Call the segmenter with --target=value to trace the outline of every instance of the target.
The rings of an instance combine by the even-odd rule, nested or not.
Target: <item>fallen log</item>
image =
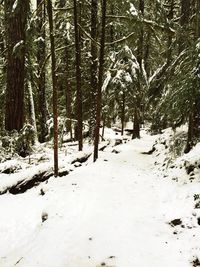
[[[32,188],[39,185],[41,183],[48,180],[48,179],[54,175],[53,170],[48,170],[50,171],[45,171],[34,175],[30,180],[30,178],[22,181],[20,182],[16,185],[12,186],[4,191],[5,192],[1,192],[0,194],[4,194],[4,193],[8,192],[15,195],[15,194],[19,194],[23,193]],[[68,175],[70,171],[64,168],[59,171],[59,175],[57,176],[62,177]]]
[[[49,166],[44,165],[42,169],[40,165],[36,166],[39,167],[37,171],[34,167],[33,169],[33,173],[31,177],[30,172],[31,169],[28,169],[19,176],[20,173],[14,173],[17,177],[13,179],[13,183],[12,181],[8,184],[4,185],[2,184],[0,188],[0,195],[4,194],[8,192],[12,194],[18,194],[23,193],[32,188],[47,180],[54,175],[53,170],[51,166],[51,164],[47,165]],[[73,158],[70,163],[73,164],[77,162],[82,163],[86,162],[92,153],[82,153]],[[70,168],[70,165],[66,166],[62,166],[59,170],[58,177],[62,177],[68,175],[72,170],[73,172],[73,168]]]

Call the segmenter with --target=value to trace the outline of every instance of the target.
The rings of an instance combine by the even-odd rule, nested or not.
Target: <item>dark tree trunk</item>
[[[192,1],[188,0],[181,0],[181,10],[180,25],[183,26],[188,25],[190,18],[190,2]]]
[[[125,96],[125,92],[123,92],[122,99],[122,107],[121,120],[121,124],[122,126],[121,131],[121,135],[125,134],[124,133],[124,129],[125,119],[125,99],[126,101]]]
[[[115,37],[115,30],[112,22],[110,25],[110,38],[109,42],[113,43],[112,42],[114,41]],[[110,14],[114,16],[115,14],[115,8],[113,7],[115,7],[114,3],[110,3]]]
[[[150,62],[150,58],[151,42],[151,33],[152,32],[148,31],[147,36],[145,41],[144,56],[144,66],[146,71],[147,77],[148,79],[150,76],[151,65]]]
[[[142,67],[144,55],[144,28],[142,24],[141,26],[138,39],[137,48],[137,60],[139,64],[140,68],[137,72],[137,87],[138,93],[135,101],[134,116],[134,126],[132,138],[140,138],[140,120],[139,116],[142,100],[142,73],[143,65]],[[144,8],[145,10],[144,0],[140,0],[139,3],[139,9],[142,16],[144,16]]]
[[[69,41],[67,37],[65,36],[64,40],[63,37],[63,32],[60,32],[57,36],[57,41],[65,47],[62,54],[61,55],[61,62],[60,66],[59,73],[63,73],[58,77],[60,78],[58,82],[58,91],[64,92],[65,96],[65,100],[66,118],[66,123],[65,128],[66,126],[66,131],[70,133],[70,138],[72,139],[73,138],[72,133],[72,91],[70,79],[70,64],[71,58],[69,48]],[[66,18],[62,17],[60,19],[60,14],[59,11],[56,17],[57,25],[56,27],[60,29],[66,29],[67,25],[67,23]],[[66,0],[58,0],[54,3],[56,3],[56,7],[61,9],[66,7]]]
[[[143,25],[141,25],[138,41],[138,54],[137,59],[140,66],[141,68],[142,64],[143,55],[144,45],[144,30]],[[144,0],[140,0],[139,3],[139,9],[143,17],[144,13]]]
[[[72,94],[71,85],[69,77],[69,53],[67,47],[65,51],[66,57],[66,89],[65,93],[66,105],[66,117],[67,115],[66,128],[67,132],[70,132],[70,136],[71,140],[73,138],[72,133],[72,105],[71,107],[72,99]]]
[[[196,39],[200,37],[200,1],[198,0],[196,2],[196,9],[195,7],[196,15],[196,23],[195,21],[196,26],[195,29],[196,27],[195,32],[196,34],[195,35]]]
[[[95,44],[92,40],[91,42],[91,83],[90,102],[90,118],[89,128],[90,139],[94,139],[95,118],[96,102],[97,89],[98,83],[97,79],[98,65],[98,51],[96,43]],[[96,41],[97,41],[98,33],[97,25],[98,21],[97,17],[98,7],[98,1],[96,0],[91,0],[91,38]]]
[[[76,85],[77,89],[76,98],[76,107],[77,127],[77,137],[79,145],[78,147],[79,151],[82,151],[83,147],[83,137],[82,130],[83,126],[82,117],[82,99],[81,80],[81,58],[80,39],[80,31],[78,25],[78,15],[77,0],[74,0],[74,20],[75,38],[75,42],[76,62]]]
[[[13,10],[13,5],[16,0],[4,0],[5,10],[5,14],[6,36],[7,60],[6,73],[6,86],[5,121],[5,129],[9,131],[15,130],[19,131],[23,127],[24,121],[24,91],[25,69],[25,60],[26,38],[26,31],[27,19],[29,8],[29,1],[18,0],[15,10]]]
[[[179,41],[179,52],[183,51],[188,45],[186,41],[187,39],[188,41],[188,29],[190,20],[190,16],[191,0],[181,0],[181,7],[180,22],[181,29]],[[191,103],[190,108],[188,121],[188,125],[187,142],[186,147],[184,152],[187,153],[189,152],[194,144],[195,134],[195,128],[198,127],[195,122],[196,114],[195,104]]]
[[[53,18],[52,9],[52,4],[51,0],[47,0],[47,9],[49,21],[50,35],[51,50],[52,68],[52,73],[53,93],[53,111],[54,131],[54,176],[57,177],[58,175],[58,123],[57,116],[58,118],[57,101],[57,86],[56,67],[56,58],[55,53],[54,34]]]
[[[139,138],[140,138],[140,120],[139,113],[137,107],[135,107],[134,113],[134,117],[133,132],[132,139]]]
[[[98,158],[98,152],[99,138],[99,134],[101,117],[101,113],[102,97],[102,92],[101,90],[103,82],[104,61],[105,39],[105,35],[106,19],[106,6],[107,2],[106,0],[102,0],[102,19],[101,26],[102,28],[101,33],[101,37],[100,46],[101,44],[100,50],[99,65],[98,82],[98,86],[97,97],[96,104],[97,102],[96,113],[96,121],[95,130],[94,149],[94,163]]]
[[[37,0],[37,28],[38,40],[37,53],[38,75],[38,80],[37,84],[38,88],[38,118],[39,134],[38,138],[41,143],[45,142],[45,138],[48,132],[46,123],[47,117],[46,99],[45,80],[45,70],[43,66],[44,64],[46,55],[45,50],[45,45],[46,47],[45,40],[46,36],[45,31],[45,1],[41,0]]]

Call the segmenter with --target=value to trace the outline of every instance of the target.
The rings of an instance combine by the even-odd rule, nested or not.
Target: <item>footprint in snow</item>
[[[109,256],[106,260],[101,262],[100,265],[96,266],[97,267],[116,267],[116,265],[113,261],[115,260],[115,256]]]

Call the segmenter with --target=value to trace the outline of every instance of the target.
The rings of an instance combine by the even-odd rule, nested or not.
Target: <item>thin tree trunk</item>
[[[91,43],[91,70],[90,68],[91,74],[91,82],[90,101],[90,114],[89,133],[90,137],[93,141],[94,137],[95,119],[96,101],[96,99],[98,83],[97,77],[98,73],[98,51],[96,43],[92,42]],[[98,13],[97,15],[98,9],[98,1],[96,0],[91,0],[91,38],[97,42],[98,33],[97,28],[98,18],[97,20]]]
[[[97,105],[96,110],[96,121],[95,130],[94,149],[94,163],[98,158],[98,152],[99,138],[99,134],[101,118],[101,114],[102,96],[102,90],[103,79],[104,63],[104,59],[105,41],[105,37],[106,17],[106,6],[107,2],[106,0],[102,0],[102,19],[101,26],[102,28],[101,33],[101,37],[100,46],[101,44],[100,50],[99,65],[98,82],[97,101],[96,100]]]
[[[124,129],[125,119],[125,92],[123,92],[122,99],[122,107],[121,122],[122,127],[121,130],[121,135],[125,134],[124,133]]]
[[[81,62],[81,58],[80,41],[80,32],[78,26],[78,15],[77,0],[74,0],[74,22],[75,36],[75,40],[76,60],[76,85],[77,89],[76,98],[76,106],[77,126],[77,131],[78,147],[79,151],[82,151],[83,147],[83,137],[82,130],[83,126],[82,115],[82,99],[81,80],[81,65],[80,67]]]
[[[193,142],[194,129],[193,120],[193,116],[192,112],[189,116],[188,127],[188,131],[187,142],[184,152],[187,153],[190,151],[193,145],[192,140]]]
[[[35,108],[33,96],[32,86],[30,80],[27,85],[28,89],[29,103],[29,109],[30,117],[29,121],[30,119],[30,124],[33,126],[34,130],[34,143],[37,143],[38,139],[37,132],[36,119],[35,112]]]
[[[53,19],[52,8],[52,4],[51,0],[47,0],[47,9],[49,21],[50,35],[51,50],[52,68],[52,73],[53,93],[53,111],[54,131],[54,176],[57,177],[58,175],[58,123],[57,116],[58,118],[57,101],[57,87],[56,68],[56,60],[55,53],[54,34]]]
[[[65,94],[66,100],[66,114],[67,118],[66,125],[67,132],[71,133],[70,134],[70,138],[72,139],[73,138],[72,131],[72,109],[71,105],[72,101],[71,91],[71,84],[69,78],[69,54],[68,49],[65,50],[66,58],[66,90]]]
[[[115,31],[113,23],[111,23],[110,26],[109,42],[112,43],[114,41],[115,37]],[[111,3],[110,4],[110,13],[113,17],[115,14],[115,6],[113,2]],[[115,45],[113,45],[113,48],[115,48]]]
[[[196,39],[200,37],[200,1],[198,0],[196,2],[196,27],[195,34],[196,32],[195,36],[196,34]]]
[[[106,123],[106,117],[103,118],[103,122],[102,131],[101,140],[104,141],[104,136]]]
[[[134,112],[134,125],[133,134],[132,138],[140,138],[140,121],[139,116],[142,99],[142,75],[144,52],[144,28],[142,24],[140,29],[138,41],[137,46],[137,60],[139,64],[140,68],[137,72],[137,79],[138,95],[136,98]],[[144,0],[140,0],[139,3],[139,8],[140,12],[144,17],[144,10],[145,6],[144,4]]]
[[[39,140],[41,143],[45,142],[46,137],[47,133],[48,132],[46,123],[47,117],[46,96],[45,80],[46,81],[45,69],[43,66],[46,57],[45,46],[46,46],[45,41],[46,37],[45,28],[45,1],[41,0],[37,0],[37,31],[38,37],[37,48],[37,52],[38,74],[38,80],[37,84],[38,88],[38,116],[39,136]]]
[[[144,29],[143,25],[141,25],[138,41],[138,45],[136,46],[138,46],[137,50],[138,48],[137,54],[138,52],[137,58],[138,62],[141,68],[142,64],[143,55],[144,45]],[[144,16],[144,0],[140,0],[139,3],[139,9],[142,15]]]

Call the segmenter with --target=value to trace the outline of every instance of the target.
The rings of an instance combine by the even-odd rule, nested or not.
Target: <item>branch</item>
[[[111,15],[107,15],[106,18],[120,19],[130,20],[132,18],[125,16]]]
[[[121,16],[111,15],[107,15],[107,18],[118,19],[131,20],[135,22],[144,23],[149,26],[152,26],[157,28],[158,29],[166,31],[172,33],[170,34],[175,34],[175,30],[173,28],[169,27],[165,27],[164,25],[160,25],[154,21],[149,20],[144,18],[140,18],[136,16],[129,17],[127,16]]]
[[[80,24],[78,24],[79,27],[84,34],[94,43],[98,46],[100,47],[100,43],[99,43],[94,39],[90,36],[90,34],[86,32]]]
[[[43,71],[48,60],[51,56],[51,53],[49,53],[46,57],[41,68],[39,73],[39,77],[40,77]],[[55,52],[57,52],[61,50],[65,50],[63,49],[68,48],[74,46],[74,44],[72,44],[67,46],[66,46],[55,49]]]
[[[134,35],[136,33],[134,32],[133,32],[128,35],[124,37],[122,37],[122,38],[112,42],[108,43],[105,44],[107,45],[111,45],[122,42],[128,39]]]
[[[73,7],[70,7],[66,8],[54,8],[53,11],[69,11],[73,9]]]

